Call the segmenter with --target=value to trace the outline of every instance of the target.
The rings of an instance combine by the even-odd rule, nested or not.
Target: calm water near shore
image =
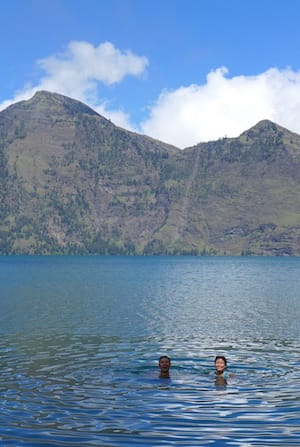
[[[103,447],[164,446],[239,446],[243,447],[262,446],[300,446],[300,258],[212,257],[0,257],[0,366],[0,446],[99,446]],[[215,386],[213,360],[216,354],[226,355],[233,376],[225,387]],[[158,379],[157,360],[162,353],[172,357],[171,379]]]

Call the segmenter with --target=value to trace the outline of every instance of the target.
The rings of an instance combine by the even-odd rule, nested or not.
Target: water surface
[[[9,446],[205,446],[300,446],[300,368],[300,300],[300,258],[92,257],[0,257],[1,323],[0,356],[1,366],[0,389],[0,445]],[[213,359],[216,354],[226,355],[233,376],[225,387],[214,386]],[[158,379],[157,360],[162,353],[172,357],[171,380]]]

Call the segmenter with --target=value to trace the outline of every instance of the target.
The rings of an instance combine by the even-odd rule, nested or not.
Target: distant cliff
[[[0,113],[0,254],[47,254],[62,253],[137,254],[300,255],[300,136],[269,121],[262,121],[236,138],[226,138],[181,150],[154,139],[121,129],[82,103],[54,93],[38,92],[32,99],[14,104]]]

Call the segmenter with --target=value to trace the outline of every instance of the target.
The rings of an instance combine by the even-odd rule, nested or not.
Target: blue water
[[[300,258],[128,257],[0,257],[0,446],[99,446],[108,447],[131,446],[244,446],[300,446]],[[212,360],[218,354],[226,355],[233,376],[225,387],[215,386]],[[161,353],[172,357],[171,379],[158,379],[157,361]]]

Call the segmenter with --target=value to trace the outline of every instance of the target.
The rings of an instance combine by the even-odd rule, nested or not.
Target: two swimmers
[[[233,376],[226,371],[227,366],[227,361],[225,356],[216,356],[214,361],[215,367],[215,384],[223,386],[227,384],[227,378]],[[169,372],[171,365],[171,361],[169,357],[163,354],[159,359],[159,367],[160,371],[159,378],[170,378],[170,372]]]

